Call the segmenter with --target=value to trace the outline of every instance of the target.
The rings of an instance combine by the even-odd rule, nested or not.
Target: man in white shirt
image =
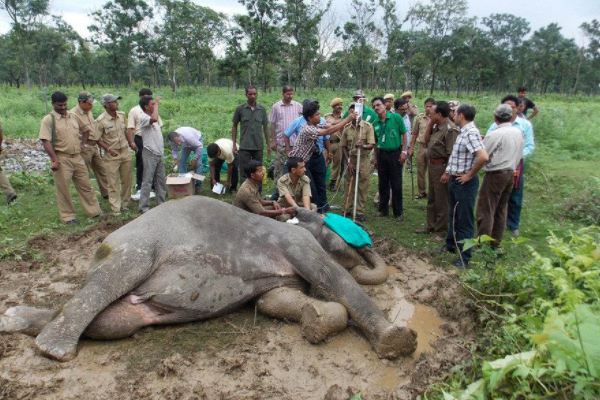
[[[239,163],[238,158],[238,154],[234,153],[233,148],[233,142],[231,139],[221,138],[212,143],[207,146],[207,155],[209,159],[211,182],[211,187],[220,182],[220,173],[224,162],[227,162],[227,180],[224,186],[229,190],[232,195],[236,194],[238,179],[238,167]]]
[[[160,96],[155,100],[150,96],[145,96],[140,99],[139,104],[144,113],[139,117],[139,127],[143,141],[143,165],[144,172],[142,180],[142,186],[139,203],[139,210],[142,214],[150,210],[149,202],[152,183],[154,182],[156,192],[157,206],[166,201],[166,178],[164,158],[164,142],[159,121],[159,104]]]
[[[136,188],[138,196],[141,189],[143,174],[143,141],[139,126],[139,119],[143,112],[143,111],[138,104],[129,111],[128,118],[127,127],[129,135],[134,135],[134,141],[135,145],[131,148],[136,152]],[[153,92],[147,88],[142,88],[139,92],[140,99],[146,96],[152,96]],[[158,124],[162,127],[162,122],[159,118]]]

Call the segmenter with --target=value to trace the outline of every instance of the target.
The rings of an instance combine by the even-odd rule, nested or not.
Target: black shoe
[[[336,190],[336,183],[335,181],[331,181],[330,184],[329,190],[333,192],[334,191]]]
[[[107,195],[101,197],[105,200],[108,200],[109,198],[109,196]]]
[[[365,222],[366,220],[365,216],[363,215],[357,215],[356,220],[356,221],[361,222]]]
[[[468,268],[469,262],[467,261],[463,261],[460,257],[459,259],[455,261],[452,265],[457,268],[460,269],[464,269]]]
[[[230,193],[232,195],[236,195],[237,191],[235,190],[231,190]]]
[[[454,254],[455,252],[456,254],[456,250],[457,249],[448,247],[445,245],[437,251],[441,254],[442,254],[446,252]]]
[[[378,211],[376,215],[376,216],[381,217],[388,217],[389,215],[390,214],[385,214],[380,211]]]
[[[404,222],[404,218],[403,215],[399,215],[401,216],[395,216],[394,218],[399,222]]]
[[[13,201],[17,199],[17,197],[16,193],[12,193],[7,196],[7,205],[10,205]]]
[[[76,219],[72,219],[74,220],[71,220],[65,223],[68,225],[77,225],[79,223]]]

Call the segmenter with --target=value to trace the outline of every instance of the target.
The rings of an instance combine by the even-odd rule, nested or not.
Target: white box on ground
[[[167,192],[167,197],[170,199],[174,199],[189,196],[194,194],[195,181],[203,182],[205,176],[194,173],[188,172],[189,173],[177,174],[169,174],[166,180]]]

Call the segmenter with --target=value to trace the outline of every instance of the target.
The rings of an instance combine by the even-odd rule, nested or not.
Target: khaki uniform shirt
[[[452,153],[454,143],[459,133],[459,130],[454,123],[448,120],[448,122],[440,125],[435,125],[432,130],[430,137],[430,141],[427,147],[427,158],[448,158]]]
[[[38,137],[45,140],[52,141],[52,115],[54,115],[55,121],[55,142],[53,147],[56,152],[60,152],[68,154],[79,154],[81,150],[80,132],[85,132],[87,128],[75,114],[68,112],[64,117],[53,110],[50,114],[46,115],[42,120]]]
[[[329,124],[335,124],[341,121],[342,121],[342,116],[336,117],[331,113],[327,113],[324,117],[328,125]],[[340,141],[341,139],[341,131],[339,131],[332,134],[331,134],[330,138],[330,142],[332,143],[336,143]]]
[[[81,121],[86,127],[89,132],[88,141],[97,141],[101,136],[98,132],[96,128],[96,122],[93,117],[91,110],[86,112],[78,105],[69,111],[75,114]],[[81,133],[79,137],[81,140]]]
[[[356,144],[361,141],[365,144],[376,144],[373,125],[370,123],[365,121],[361,121],[360,124],[355,127],[352,123],[347,124],[344,128],[342,132],[341,147],[348,147],[349,155],[352,156],[356,156],[357,152]],[[371,150],[367,150],[361,149],[361,156],[369,154]],[[362,124],[362,129],[361,140],[359,140],[360,128]]]
[[[417,143],[425,143],[424,135],[428,124],[431,118],[424,113],[421,113],[416,119],[414,123],[412,128],[412,132],[411,136],[417,135]]]
[[[305,175],[298,179],[295,188],[289,173],[282,176],[277,182],[277,187],[279,191],[279,203],[283,208],[291,207],[291,205],[284,197],[286,194],[290,194],[298,206],[303,207],[303,196],[311,196],[310,179]]]
[[[114,150],[119,150],[127,147],[128,143],[126,135],[126,130],[125,113],[121,111],[117,111],[117,117],[114,118],[106,112],[100,115],[97,120],[97,129],[103,142],[109,147]]]
[[[259,214],[265,210],[263,206],[260,201],[261,197],[257,186],[252,183],[248,178],[241,186],[236,195],[233,205],[244,210],[252,213]]]

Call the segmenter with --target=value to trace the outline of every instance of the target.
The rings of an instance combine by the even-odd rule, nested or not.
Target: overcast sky
[[[577,44],[581,44],[581,34],[578,28],[583,22],[588,22],[594,19],[600,19],[600,0],[468,0],[469,6],[469,14],[480,18],[495,13],[510,13],[527,19],[530,23],[533,31],[554,22],[558,23],[562,28],[563,35],[576,40]],[[86,27],[91,24],[91,18],[87,15],[104,4],[107,0],[51,0],[51,11],[61,16],[74,27],[77,32],[84,37],[90,37]],[[235,0],[192,0],[196,3],[230,15],[238,13],[245,13],[245,8]],[[333,7],[340,15],[340,20],[348,19],[347,5],[351,2],[347,0],[333,0]],[[416,2],[415,0],[398,0],[397,5],[401,18],[405,15],[410,6]],[[5,12],[0,12],[0,33],[6,33],[10,28],[9,20]]]

